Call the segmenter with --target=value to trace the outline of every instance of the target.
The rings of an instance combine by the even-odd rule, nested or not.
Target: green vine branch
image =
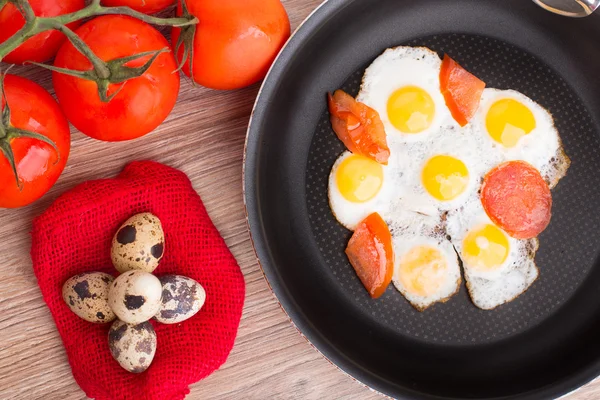
[[[0,8],[9,3],[14,5],[22,14],[26,21],[24,26],[12,36],[4,42],[0,44],[0,62],[8,54],[28,39],[40,33],[50,30],[62,30],[68,24],[83,19],[103,15],[127,15],[151,24],[164,26],[183,27],[198,24],[198,19],[194,17],[186,17],[162,18],[144,14],[127,7],[106,7],[101,5],[99,0],[94,0],[86,7],[78,11],[54,17],[36,17],[30,5],[28,0],[0,0]]]

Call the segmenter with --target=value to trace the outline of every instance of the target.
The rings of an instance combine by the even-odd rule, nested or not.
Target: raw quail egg
[[[130,324],[138,324],[148,320],[156,314],[161,306],[162,288],[161,282],[153,275],[149,273],[141,271],[130,271],[122,274],[112,282],[109,289],[108,298],[109,305],[118,318],[123,321]]]
[[[87,321],[97,323],[106,323],[115,320],[115,315],[109,306],[108,299],[109,287],[114,278],[110,274],[99,272],[86,272],[72,277],[65,282],[62,289],[62,295],[64,300],[71,310],[81,318]]]
[[[159,278],[162,285],[162,304],[155,318],[159,322],[167,324],[172,324],[181,322],[188,319],[194,315],[200,310],[204,303],[206,298],[206,294],[203,288],[199,283],[192,279],[184,276],[174,275],[167,275]]]
[[[121,273],[132,270],[141,270],[147,272],[153,272],[158,266],[164,252],[165,241],[164,234],[160,220],[154,215],[150,213],[141,213],[133,216],[124,222],[112,239],[111,258],[114,266]]]
[[[145,322],[135,325],[128,324],[117,319],[112,325],[109,331],[108,338],[110,351],[113,357],[125,370],[135,373],[140,373],[146,370],[151,364],[156,352],[157,344],[157,336],[153,327],[149,322]]]

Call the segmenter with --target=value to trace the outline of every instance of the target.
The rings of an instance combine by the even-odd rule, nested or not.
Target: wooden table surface
[[[188,80],[182,80],[178,103],[168,119],[154,132],[138,140],[121,143],[108,143],[92,140],[73,129],[71,156],[64,172],[55,186],[43,199],[32,205],[18,210],[0,210],[0,343],[0,399],[86,399],[84,394],[73,379],[61,341],[52,319],[44,303],[31,267],[29,254],[31,221],[63,192],[86,180],[115,176],[130,160],[152,159],[180,169],[187,173],[204,202],[211,217],[239,263],[246,280],[247,292],[243,316],[235,346],[227,361],[218,372],[191,387],[190,399],[376,399],[382,397],[359,384],[331,364],[308,344],[290,323],[266,284],[252,248],[245,219],[242,194],[242,158],[246,128],[258,85],[238,91],[222,92],[193,87]],[[294,28],[319,4],[319,0],[283,0]],[[50,73],[29,67],[20,67],[10,71],[33,79],[52,92]],[[600,399],[600,380],[586,386],[567,398],[571,400]]]

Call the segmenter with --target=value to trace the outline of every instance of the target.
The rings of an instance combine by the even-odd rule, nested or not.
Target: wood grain
[[[191,387],[190,399],[375,399],[381,397],[355,381],[332,365],[302,338],[291,324],[267,286],[252,248],[245,220],[242,195],[242,158],[246,128],[258,85],[238,91],[222,92],[193,87],[189,81],[183,79],[178,104],[165,122],[155,132],[135,141],[122,143],[106,143],[93,140],[73,130],[71,157],[58,183],[40,202],[18,210],[0,210],[0,278],[0,399],[86,399],[84,394],[73,379],[61,341],[38,288],[29,257],[31,220],[63,192],[86,180],[114,176],[131,160],[152,159],[180,169],[187,173],[204,202],[210,215],[240,264],[247,282],[247,296],[242,320],[235,346],[226,364],[211,376]],[[284,2],[294,29],[319,4],[319,0],[288,0]],[[21,67],[10,71],[35,80],[52,92],[50,74],[37,68]],[[590,400],[600,398],[600,381],[588,385],[570,396],[568,400]]]

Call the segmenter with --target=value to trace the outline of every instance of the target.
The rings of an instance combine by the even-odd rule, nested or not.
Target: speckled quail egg
[[[95,323],[106,323],[115,320],[115,315],[109,306],[108,299],[109,287],[114,278],[110,274],[99,272],[86,272],[74,276],[68,279],[64,284],[62,290],[62,297],[71,310],[77,315],[84,320]]]
[[[198,312],[204,304],[206,297],[205,291],[199,283],[192,279],[184,276],[174,275],[167,275],[159,278],[162,285],[162,304],[158,312],[155,316],[156,321],[166,324],[175,324],[187,320]]]
[[[111,251],[111,257],[114,267],[121,273],[132,270],[141,270],[147,272],[152,272],[157,268],[164,253],[165,242],[163,229],[160,220],[154,215],[150,213],[141,213],[133,216],[124,222],[113,237]]]
[[[161,282],[153,275],[149,273],[141,271],[129,271],[122,274],[114,280],[110,286],[108,296],[108,301],[109,305],[118,318],[123,321],[130,324],[138,324],[146,321],[153,317],[159,310],[161,306],[162,288]]]
[[[146,370],[151,364],[156,352],[157,344],[157,335],[152,325],[148,322],[144,322],[136,325],[128,324],[120,320],[116,320],[112,325],[109,331],[108,338],[110,351],[113,357],[125,370],[135,373],[140,373]]]

